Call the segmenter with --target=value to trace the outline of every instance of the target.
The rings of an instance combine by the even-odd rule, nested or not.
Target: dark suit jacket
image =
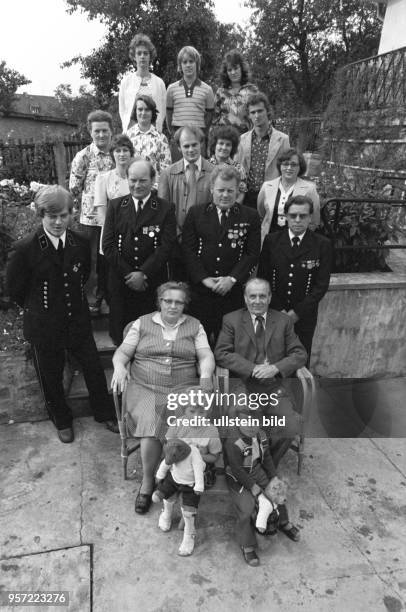
[[[24,309],[24,335],[26,339],[36,345],[54,348],[74,346],[80,344],[86,335],[91,333],[90,317],[84,287],[90,271],[90,251],[88,241],[80,235],[67,229],[63,263],[61,263],[56,250],[41,227],[34,233],[17,242],[11,254],[7,270],[7,283],[9,294],[14,301]]]
[[[122,278],[132,271],[142,271],[148,278],[148,284],[155,286],[167,279],[165,268],[176,239],[176,225],[173,205],[158,197],[153,191],[150,198],[143,207],[142,211],[136,214],[133,198],[129,195],[112,200],[107,208],[103,237],[103,250],[106,258],[115,271]]]
[[[248,309],[240,309],[224,316],[222,328],[215,349],[215,358],[218,365],[229,369],[230,373],[245,380],[249,378],[254,367],[257,350],[255,331]],[[307,354],[294,331],[292,321],[288,315],[270,309],[267,315],[265,329],[265,339],[266,353],[269,363],[277,366],[283,378],[291,375],[299,368],[306,364]]]
[[[292,248],[287,228],[286,230],[270,234],[265,239],[261,253],[257,276],[270,282],[272,293],[271,307],[277,310],[288,310],[293,309],[300,319],[313,320],[317,319],[318,304],[328,289],[330,277],[332,253],[330,240],[307,229],[300,245],[296,250]]]
[[[212,276],[231,276],[241,283],[246,281],[251,271],[257,265],[260,249],[260,221],[258,213],[254,210],[240,204],[236,204],[230,209],[224,230],[220,225],[217,210],[215,204],[206,204],[192,207],[187,216],[182,234],[182,249],[187,270],[192,283],[197,284],[207,277]]]

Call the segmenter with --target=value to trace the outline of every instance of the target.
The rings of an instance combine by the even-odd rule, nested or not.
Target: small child
[[[153,493],[152,501],[157,502],[163,500],[163,509],[160,515],[158,524],[161,531],[170,531],[174,504],[178,493],[182,494],[181,510],[184,522],[184,532],[183,539],[178,552],[182,556],[188,556],[193,553],[195,536],[195,518],[200,499],[200,495],[204,490],[204,470],[205,464],[197,448],[189,445],[183,441],[175,438],[168,441],[164,449],[164,459],[159,466],[156,476],[158,483],[158,489]]]
[[[269,502],[264,492],[278,483],[275,467],[270,454],[267,436],[255,423],[248,420],[256,417],[254,412],[241,409],[236,415],[241,419],[245,419],[247,424],[240,423],[234,434],[226,439],[225,446],[227,466],[226,470],[227,482],[232,500],[237,516],[236,532],[237,540],[242,550],[245,561],[252,566],[260,565],[256,551],[257,543],[253,526],[251,520],[257,501],[258,505],[257,523],[258,531],[264,533],[267,526],[267,519],[274,506]],[[279,528],[291,539],[295,541],[299,540],[299,530],[289,522],[287,510],[284,503],[277,506],[279,517]],[[284,499],[286,492],[286,484],[280,495]]]
[[[175,426],[170,426],[167,431],[166,438],[168,440],[175,438],[180,439],[188,444],[196,446],[200,452],[201,456],[205,463],[205,489],[209,488],[215,484],[216,477],[215,464],[221,453],[222,447],[217,428],[213,424],[205,425],[196,425],[182,424]],[[205,406],[197,403],[187,405],[184,412],[183,418],[189,421],[194,417],[208,417],[208,411],[205,410]]]

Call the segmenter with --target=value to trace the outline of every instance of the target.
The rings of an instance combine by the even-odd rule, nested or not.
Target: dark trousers
[[[257,200],[259,191],[247,191],[245,195],[243,203],[244,205],[254,209],[257,210]]]
[[[156,309],[156,290],[155,286],[144,291],[135,291],[128,288],[123,279],[122,280],[110,266],[109,271],[109,305],[110,309],[109,320],[109,332],[113,341],[117,346],[120,345],[123,339],[123,331],[126,325],[143,315],[152,312]]]
[[[201,322],[204,327],[210,343],[214,347],[221,328],[223,316],[235,310],[237,310],[243,306],[243,291],[241,285],[236,283],[226,296],[221,296],[200,284],[192,289],[192,299],[189,310],[191,315],[195,317]]]
[[[182,484],[175,482],[172,476],[171,472],[168,472],[165,477],[163,481],[159,483],[158,490],[164,495],[164,499],[168,499],[177,493],[181,493],[182,497],[182,506],[186,506],[191,507],[197,509],[200,501],[200,496],[195,493],[192,486]]]
[[[308,357],[306,365],[308,366],[310,362],[311,350],[312,346],[312,342],[317,321],[313,319],[309,321],[305,319],[299,319],[294,326],[295,331],[304,347],[308,355]]]
[[[65,362],[65,348],[50,348],[45,346],[32,345],[34,363],[49,414],[57,429],[64,429],[72,426],[72,412],[66,401],[63,386],[63,373]],[[114,418],[114,408],[112,400],[108,393],[107,385],[103,369],[101,365],[93,336],[89,334],[78,346],[73,347],[68,350],[81,365],[89,394],[89,401],[96,421],[101,422]]]

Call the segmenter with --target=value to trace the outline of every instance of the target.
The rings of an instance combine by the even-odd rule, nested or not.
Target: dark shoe
[[[104,422],[107,429],[114,433],[119,433],[119,429],[117,421],[110,419],[105,421]]]
[[[258,556],[255,551],[256,550],[248,551],[243,548],[242,547],[242,551],[245,562],[249,565],[253,567],[255,567],[259,566],[260,562]]]
[[[66,443],[72,443],[74,440],[74,432],[72,427],[62,429],[58,429],[57,432],[59,438],[61,442]]]
[[[296,542],[300,540],[300,532],[298,528],[291,523],[286,523],[283,525],[279,525],[279,529],[291,540]]]
[[[138,494],[135,501],[135,512],[139,514],[143,514],[147,513],[151,505],[152,499],[152,494],[146,494],[138,493]]]

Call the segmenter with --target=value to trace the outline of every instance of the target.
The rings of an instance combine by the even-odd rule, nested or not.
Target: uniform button
[[[64,286],[67,287],[69,286],[68,283],[65,283]]]
[[[68,275],[65,271],[63,275],[65,277],[67,277]]]
[[[71,295],[68,293],[66,293],[65,296],[68,297]]]
[[[134,237],[134,240],[137,241],[138,241],[138,237]]]
[[[221,247],[222,247],[222,243],[219,243],[218,246]]]
[[[292,283],[290,282],[289,281],[288,286],[292,286]]]
[[[134,247],[134,250],[137,251],[138,251],[138,247]]]
[[[216,261],[220,261],[220,257],[218,257],[217,256]]]
[[[290,267],[293,268],[294,266],[294,264],[290,264]]]
[[[288,291],[287,294],[290,295],[291,293],[291,291]]]
[[[71,307],[72,303],[71,305],[71,302],[68,302],[67,305],[69,307]]]
[[[219,273],[216,269],[215,274],[219,274]]]
[[[289,277],[293,277],[293,273],[289,273]]]

